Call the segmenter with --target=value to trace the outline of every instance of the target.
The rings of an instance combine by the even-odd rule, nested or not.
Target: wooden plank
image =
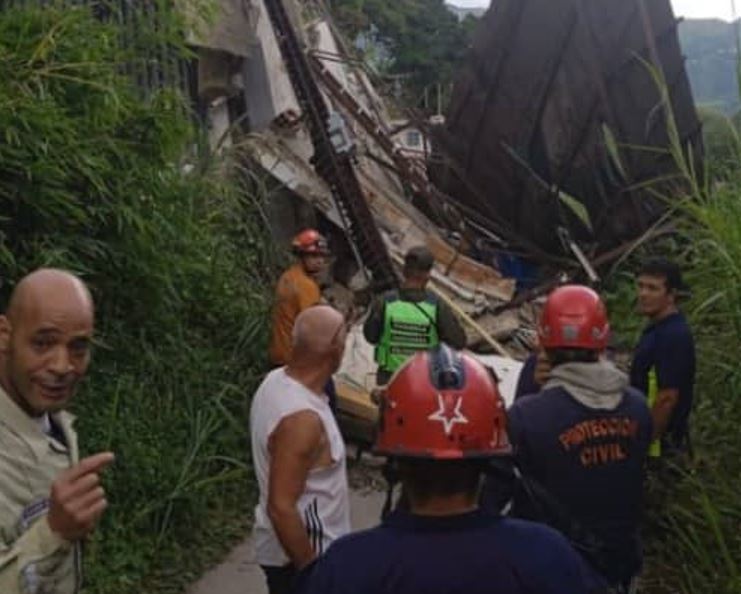
[[[372,402],[369,393],[345,382],[340,379],[336,379],[336,389],[338,400],[338,407],[342,413],[354,416],[374,425],[378,420],[378,406]]]

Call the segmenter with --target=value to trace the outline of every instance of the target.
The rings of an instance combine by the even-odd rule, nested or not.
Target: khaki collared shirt
[[[72,427],[73,417],[65,412],[53,413],[50,419],[64,436],[64,443],[44,433],[40,424],[30,417],[0,388],[0,594],[74,594],[78,592],[81,574],[79,545],[66,541],[51,531],[46,520],[51,486],[59,474],[79,460],[76,434]]]

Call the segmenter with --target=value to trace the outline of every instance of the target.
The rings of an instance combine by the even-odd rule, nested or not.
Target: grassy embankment
[[[165,45],[180,53],[181,23],[166,11],[158,11],[158,30],[151,29],[146,18],[127,31],[129,46],[121,48],[122,26],[95,21],[84,8],[50,8],[0,11],[0,271],[3,303],[16,279],[37,266],[62,266],[81,273],[91,286],[97,305],[98,340],[90,378],[74,404],[84,454],[111,448],[118,459],[105,478],[111,506],[86,550],[86,594],[134,594],[176,592],[244,532],[253,487],[247,460],[245,400],[263,367],[266,294],[273,253],[261,214],[260,197],[243,190],[221,163],[202,158],[202,145],[181,95],[169,89],[144,96],[123,73],[123,63],[143,73]]]
[[[664,99],[673,156],[678,164],[686,193],[672,201],[679,233],[642,253],[670,253],[683,264],[692,295],[682,306],[689,319],[696,338],[698,358],[696,401],[692,424],[695,459],[668,483],[652,479],[649,488],[646,538],[647,566],[644,591],[654,594],[681,592],[689,594],[736,594],[741,592],[741,462],[741,324],[741,138],[733,123],[717,113],[706,130],[708,151],[704,176],[695,171],[678,138],[666,92]],[[611,300],[612,317],[630,343],[635,344],[642,323],[629,308],[634,301],[629,263],[617,275]],[[660,88],[666,88],[657,77]]]

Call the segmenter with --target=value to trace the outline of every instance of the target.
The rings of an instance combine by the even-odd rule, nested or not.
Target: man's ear
[[[672,289],[668,289],[667,293],[670,298],[671,298],[672,302],[673,305],[677,305],[679,298],[678,290],[675,288],[670,288]]]
[[[12,326],[10,321],[6,315],[0,315],[0,352],[6,352],[10,349],[10,345],[12,330]]]

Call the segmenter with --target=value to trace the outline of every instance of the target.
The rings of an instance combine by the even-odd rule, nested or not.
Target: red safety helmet
[[[374,450],[377,454],[396,457],[445,459],[483,458],[512,453],[506,430],[506,416],[504,404],[497,387],[496,378],[470,354],[457,352],[442,344],[434,350],[417,353],[396,372],[388,386],[381,407],[380,426]]]
[[[550,294],[543,310],[539,327],[539,337],[541,346],[546,349],[569,348],[602,351],[607,347],[610,330],[606,307],[596,292],[586,286],[574,285],[566,285],[555,290]]]
[[[319,232],[314,229],[305,229],[295,236],[292,242],[292,249],[295,254],[300,255],[328,255],[329,253],[327,241]]]

